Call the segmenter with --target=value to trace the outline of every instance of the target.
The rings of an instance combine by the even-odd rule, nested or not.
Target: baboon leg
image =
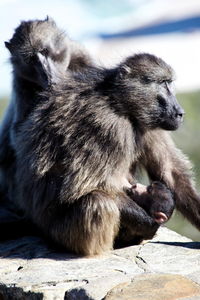
[[[119,232],[114,242],[114,248],[116,249],[120,248],[127,247],[140,244],[145,238],[143,236],[139,235],[138,236],[134,229],[133,231],[129,228],[121,225],[119,231]],[[155,231],[151,238],[153,238],[157,230],[156,228]]]
[[[114,239],[118,231],[119,223],[119,211],[115,201],[110,198],[105,192],[94,191],[82,197],[72,204],[63,204],[56,208],[53,207],[47,210],[45,209],[43,214],[41,214],[41,218],[38,225],[43,228],[45,234],[53,239],[52,240],[63,246],[68,250],[83,255],[92,255],[99,254],[105,251],[112,249]]]

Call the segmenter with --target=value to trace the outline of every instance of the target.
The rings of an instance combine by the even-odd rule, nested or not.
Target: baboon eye
[[[157,98],[159,105],[163,108],[167,107],[166,106],[166,101],[164,97],[160,95],[158,95]]]
[[[151,79],[147,76],[143,75],[145,76],[142,76],[142,82],[146,84],[150,83],[151,81]]]

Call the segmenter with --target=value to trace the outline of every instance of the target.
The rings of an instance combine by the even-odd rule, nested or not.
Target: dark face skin
[[[183,120],[184,112],[183,108],[181,107],[176,98],[173,88],[173,84],[171,81],[167,81],[159,82],[154,81],[141,85],[139,98],[138,103],[139,107],[140,108],[136,107],[136,111],[141,111],[137,122],[141,124],[141,127],[151,129],[161,128],[161,129],[173,131],[179,128]]]
[[[159,91],[157,95],[158,106],[160,111],[160,120],[159,127],[166,130],[175,130],[179,127],[183,120],[184,111],[180,105],[179,104],[174,94],[173,89],[172,82],[169,82],[165,81],[159,84]]]

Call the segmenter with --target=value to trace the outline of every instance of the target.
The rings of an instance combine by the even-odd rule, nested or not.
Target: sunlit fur
[[[177,208],[200,229],[199,197],[193,188],[190,172],[190,165],[180,152],[175,147],[169,136],[163,129],[174,130],[181,124],[183,112],[168,86],[173,79],[173,71],[164,61],[152,55],[146,54],[133,55],[113,69],[102,69],[91,65],[73,70],[70,59],[66,66],[71,66],[72,70],[67,69],[63,72],[64,63],[58,64],[54,56],[45,51],[39,51],[37,66],[41,66],[42,72],[38,74],[47,79],[47,85],[43,84],[43,80],[34,80],[43,90],[36,90],[34,96],[23,99],[22,95],[28,93],[32,86],[31,80],[25,85],[24,70],[15,71],[21,67],[12,60],[13,53],[20,47],[11,40],[7,46],[10,50],[14,71],[14,95],[14,108],[10,109],[12,117],[7,117],[10,121],[9,134],[15,159],[15,172],[8,184],[9,196],[46,235],[69,250],[86,255],[97,254],[112,248],[115,238],[127,244],[146,238],[151,238],[159,227],[154,219],[141,207],[128,196],[125,190],[130,187],[134,178],[134,171],[137,164],[145,166],[151,180],[160,180],[168,185],[174,194]],[[27,110],[13,122],[19,101],[23,112],[23,100],[27,100]],[[29,39],[30,31],[24,33],[24,41]],[[47,34],[38,36],[44,42]],[[33,37],[37,40],[38,31],[34,31]],[[16,40],[19,31],[15,31]],[[28,70],[33,68],[28,63]]]

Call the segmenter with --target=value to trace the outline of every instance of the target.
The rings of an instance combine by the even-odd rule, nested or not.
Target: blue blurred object
[[[180,20],[170,21],[152,25],[140,27],[140,28],[130,30],[122,32],[110,34],[103,33],[99,35],[100,37],[104,39],[119,38],[126,38],[140,36],[159,34],[173,33],[176,32],[189,32],[193,31],[198,30],[200,29],[200,16],[196,16],[196,17],[185,18]]]

